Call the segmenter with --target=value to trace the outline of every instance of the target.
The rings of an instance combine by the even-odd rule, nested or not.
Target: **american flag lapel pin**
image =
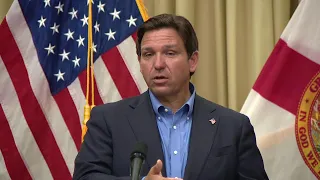
[[[216,122],[217,121],[213,118],[209,120],[213,126]]]

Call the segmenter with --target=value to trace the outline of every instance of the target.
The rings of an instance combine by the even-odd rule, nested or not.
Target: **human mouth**
[[[168,78],[164,76],[156,76],[153,78],[153,82],[157,84],[162,84],[168,81]]]

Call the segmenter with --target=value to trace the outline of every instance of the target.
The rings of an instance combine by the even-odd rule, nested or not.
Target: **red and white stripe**
[[[319,9],[320,5],[320,0],[302,0],[281,36],[260,74],[245,102],[241,112],[249,116],[254,127],[257,137],[257,142],[262,154],[267,172],[270,179],[279,180],[288,179],[292,180],[309,179],[316,179],[312,172],[305,163],[297,145],[295,134],[295,121],[298,105],[305,88],[307,85],[320,69],[320,13]]]
[[[19,102],[18,96],[16,92],[13,84],[1,58],[0,57],[1,76],[0,80],[0,84],[6,84],[5,88],[3,89],[0,97],[1,99],[0,119],[1,121],[1,137],[0,141],[2,153],[6,161],[8,170],[11,174],[9,175],[24,175],[21,177],[37,177],[47,179],[52,179],[50,172],[46,163],[43,157],[28,125]],[[8,163],[14,163],[10,167]],[[14,166],[18,166],[17,170]],[[19,169],[19,173],[15,172]]]
[[[85,103],[86,81],[86,71],[82,72],[72,84],[55,96],[51,95],[47,80],[39,62],[33,41],[18,1],[14,1],[0,28],[1,35],[0,40],[7,43],[0,43],[0,83],[1,87],[0,94],[0,179],[65,179],[71,179],[73,173],[74,161],[81,144],[81,126]],[[146,85],[141,74],[137,57],[135,51],[134,35],[128,38],[119,45],[102,55],[95,63],[95,105],[115,101],[139,94],[147,89]]]
[[[0,150],[0,179],[4,180],[8,180],[12,179],[10,178],[5,165],[4,163],[4,159],[2,154]]]

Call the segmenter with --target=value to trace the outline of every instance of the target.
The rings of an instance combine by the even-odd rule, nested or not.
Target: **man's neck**
[[[185,89],[181,91],[177,94],[172,96],[158,97],[158,99],[160,102],[162,104],[167,107],[169,107],[175,114],[181,107],[181,106],[187,102],[191,95],[190,93],[189,86],[187,87],[189,88],[183,88]]]

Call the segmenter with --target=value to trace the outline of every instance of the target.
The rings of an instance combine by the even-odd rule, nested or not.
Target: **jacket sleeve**
[[[238,147],[238,179],[243,180],[268,180],[268,177],[265,171],[262,157],[260,152],[257,146],[256,141],[255,133],[253,127],[250,122],[248,117],[244,116],[242,123],[242,128],[239,142]]]
[[[112,176],[112,153],[112,143],[113,145],[111,134],[105,121],[104,116],[103,109],[98,107],[92,108],[90,120],[87,123],[88,130],[85,136],[80,150],[75,160],[75,165],[73,177],[73,180],[130,180],[130,177],[118,177]]]

